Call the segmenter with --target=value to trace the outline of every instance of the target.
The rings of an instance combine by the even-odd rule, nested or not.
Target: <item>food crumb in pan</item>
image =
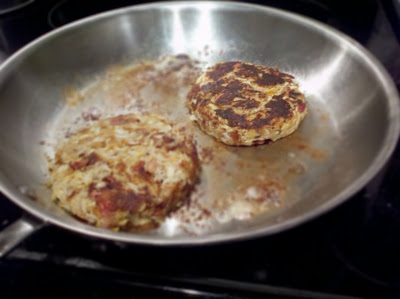
[[[172,225],[168,227],[163,226],[163,231],[168,231],[169,235],[174,235],[183,232],[192,236],[201,235],[219,227],[221,225],[236,220],[248,220],[252,217],[266,212],[272,209],[280,206],[285,195],[286,188],[276,180],[268,179],[265,176],[261,175],[255,178],[252,183],[245,186],[241,186],[233,187],[222,195],[217,200],[209,201],[205,200],[205,196],[208,191],[204,188],[205,186],[198,185],[187,202],[179,209],[174,212],[168,217],[168,221],[174,224],[172,230]]]
[[[82,117],[84,121],[92,121],[100,119],[101,115],[101,114],[98,108],[96,107],[90,107],[87,111],[83,111],[81,114]]]
[[[298,144],[297,147],[299,149],[306,152],[306,153],[310,155],[313,159],[322,160],[326,159],[327,155],[327,153],[323,151],[316,149],[313,148],[308,145],[309,144]]]
[[[298,162],[298,163],[288,169],[289,172],[297,175],[300,175],[305,173],[307,169],[305,165],[303,164],[305,163]]]
[[[219,220],[223,222],[229,222],[232,218],[240,220],[246,220],[256,215],[258,215],[280,205],[285,193],[285,187],[275,180],[260,180],[252,185],[246,187],[242,186],[233,192],[222,201],[217,203],[217,209],[220,210],[219,215]]]
[[[64,92],[64,96],[67,106],[72,107],[78,104],[82,101],[84,100],[84,96],[80,91],[75,88],[71,86],[69,86],[65,88]]]
[[[200,154],[200,156],[201,162],[205,164],[209,164],[213,162],[214,158],[214,151],[213,147],[209,146],[205,146],[201,149]]]
[[[207,208],[207,204],[203,202],[203,196],[196,189],[192,194],[190,200],[185,203],[181,208],[172,213],[167,219],[169,223],[174,223],[174,230],[170,229],[172,228],[163,226],[162,228],[165,232],[166,228],[171,236],[182,232],[193,236],[200,235],[212,229],[217,223],[215,216],[215,212],[211,211]]]
[[[34,189],[29,187],[25,185],[22,185],[18,187],[20,193],[26,196],[32,200],[35,201],[39,200],[35,190]]]

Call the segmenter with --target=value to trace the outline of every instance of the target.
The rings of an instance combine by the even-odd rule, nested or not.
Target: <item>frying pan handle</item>
[[[0,258],[4,256],[22,241],[34,232],[40,228],[44,225],[44,223],[28,215],[24,215],[19,219],[14,222],[8,226],[2,231],[0,233]]]

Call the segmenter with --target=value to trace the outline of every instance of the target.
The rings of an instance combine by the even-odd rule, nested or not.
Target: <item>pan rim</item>
[[[332,39],[341,41],[351,49],[362,61],[366,63],[382,87],[387,98],[389,110],[390,125],[383,142],[383,146],[363,174],[328,201],[309,211],[286,221],[255,229],[249,229],[221,234],[200,235],[192,238],[180,237],[157,239],[153,236],[111,231],[84,224],[80,225],[71,225],[67,221],[60,219],[52,213],[40,208],[36,203],[27,201],[19,192],[6,187],[0,180],[0,191],[13,202],[26,211],[44,221],[75,232],[89,236],[103,239],[148,245],[161,245],[165,246],[184,245],[199,245],[220,243],[230,241],[237,241],[270,235],[290,229],[296,226],[307,222],[329,211],[353,196],[374,178],[386,164],[393,153],[398,141],[400,133],[400,105],[398,92],[392,79],[380,62],[365,48],[352,38],[332,27],[311,18],[284,10],[261,5],[227,1],[215,1],[211,2],[205,1],[181,1],[175,2],[149,3],[124,7],[93,15],[76,21],[49,32],[27,44],[7,59],[0,67],[0,75],[7,76],[8,69],[12,67],[19,60],[50,40],[81,26],[125,14],[129,14],[136,11],[151,9],[159,9],[175,7],[190,7],[197,8],[206,6],[212,8],[247,10],[253,10],[284,18],[313,28]]]

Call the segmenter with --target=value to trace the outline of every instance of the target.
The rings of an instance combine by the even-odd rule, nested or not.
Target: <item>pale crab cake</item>
[[[181,129],[177,129],[168,121],[156,115],[139,115],[127,114],[98,121],[90,126],[74,134],[61,145],[56,152],[54,161],[49,163],[49,171],[52,189],[52,198],[63,208],[80,218],[99,227],[117,229],[148,229],[157,227],[170,212],[176,209],[182,204],[196,182],[200,166],[196,148],[192,138]]]
[[[299,87],[292,76],[275,69],[237,61],[219,63],[207,69],[197,80],[189,92],[187,98],[187,104],[194,120],[198,122],[200,128],[210,135],[215,137],[219,141],[229,145],[243,145],[247,146],[264,143],[268,141],[275,141],[291,134],[297,129],[308,111],[303,94],[299,91]]]

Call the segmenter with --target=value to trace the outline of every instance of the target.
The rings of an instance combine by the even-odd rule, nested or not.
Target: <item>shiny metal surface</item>
[[[275,233],[302,223],[338,205],[363,187],[384,165],[397,143],[400,128],[399,101],[396,89],[389,76],[377,60],[356,42],[337,31],[307,18],[275,9],[252,5],[224,2],[165,2],[121,9],[82,20],[47,34],[24,48],[7,60],[0,68],[0,190],[22,208],[45,221],[83,234],[120,241],[162,245],[175,244],[202,244],[248,238]],[[332,153],[327,161],[318,164],[319,171],[309,170],[300,183],[300,199],[269,217],[259,217],[241,226],[227,226],[220,231],[195,237],[187,236],[168,237],[163,235],[119,233],[89,226],[64,213],[50,201],[49,196],[41,198],[45,204],[38,203],[22,192],[26,187],[34,188],[44,183],[46,169],[39,144],[48,123],[64,105],[62,94],[65,87],[72,84],[78,86],[118,62],[155,59],[162,55],[186,53],[211,64],[219,61],[240,60],[277,67],[296,76],[300,82],[310,104],[324,109],[330,120],[327,131],[315,141],[331,149]],[[310,117],[303,127],[319,128],[318,119]],[[207,56],[200,53],[205,48],[209,49]]]
[[[7,227],[1,232],[0,237],[0,258],[4,256],[28,236],[38,229],[43,225],[43,222],[29,216],[24,216]]]

